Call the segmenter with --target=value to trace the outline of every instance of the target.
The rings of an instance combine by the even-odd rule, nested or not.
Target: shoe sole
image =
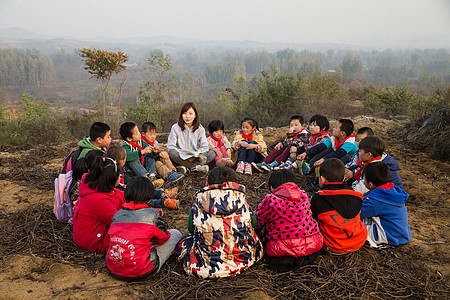
[[[268,167],[264,165],[260,167],[264,170],[264,171],[269,172],[273,170]]]
[[[264,172],[264,170],[258,167],[256,163],[254,162],[251,163],[251,164],[256,170],[260,172]]]

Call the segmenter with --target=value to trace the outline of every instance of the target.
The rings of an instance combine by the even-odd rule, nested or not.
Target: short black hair
[[[106,156],[111,158],[118,162],[119,161],[126,159],[126,151],[122,146],[116,145],[111,145],[108,149],[106,155]]]
[[[297,120],[301,123],[300,124],[304,125],[305,123],[304,118],[302,116],[298,115],[293,115],[292,117],[291,115],[289,122],[291,122],[293,120]]]
[[[345,171],[345,167],[344,163],[340,160],[336,158],[330,158],[326,160],[320,165],[320,176],[322,176],[329,182],[342,182],[344,178]]]
[[[341,125],[340,130],[345,132],[347,137],[351,135],[352,134],[354,130],[354,126],[353,122],[349,119],[341,119],[338,121]]]
[[[296,177],[292,171],[285,169],[281,169],[273,171],[269,178],[268,183],[270,189],[270,187],[274,189],[275,189],[281,185],[288,182],[292,182],[296,184],[297,184],[297,180]]]
[[[258,128],[258,123],[255,118],[249,117],[244,117],[241,121],[241,126],[242,128],[242,123],[246,122],[250,124],[252,127],[256,127],[256,130],[258,130],[259,126]]]
[[[127,138],[132,138],[132,132],[136,125],[134,122],[125,122],[120,126],[120,130],[119,131],[121,136],[124,141],[128,141]]]
[[[220,166],[213,168],[208,177],[208,184],[212,185],[213,184],[221,184],[225,182],[235,182],[236,180],[236,175],[233,169],[230,168],[225,166]]]
[[[93,164],[92,168],[86,176],[84,181],[88,186],[90,188],[99,192],[108,193],[112,191],[115,187],[120,174],[120,170],[114,160],[110,158],[101,157],[97,157]]]
[[[224,130],[224,125],[222,121],[218,120],[212,120],[208,125],[208,130],[210,134],[218,130]]]
[[[124,193],[124,198],[127,203],[132,202],[136,204],[141,203],[147,203],[154,198],[155,194],[155,189],[149,178],[139,176],[134,178],[128,183]]]
[[[367,134],[367,136],[372,136],[374,135],[374,131],[369,127],[363,127],[361,128],[357,131],[356,135]]]
[[[141,132],[145,133],[149,131],[155,130],[156,131],[157,129],[156,125],[152,122],[144,122],[141,128]]]
[[[73,171],[72,174],[73,179],[80,180],[81,180],[82,176],[89,171],[89,170],[86,157],[84,157],[79,159],[78,159],[74,165],[72,171]]]
[[[359,145],[359,149],[365,150],[363,151],[367,153],[372,153],[374,157],[376,157],[382,155],[385,150],[385,145],[383,141],[379,138],[376,136],[368,136],[366,137],[360,141]]]
[[[367,164],[364,169],[364,176],[365,180],[367,183],[371,183],[376,187],[378,187],[385,184],[389,182],[390,176],[390,172],[389,168],[387,164],[381,161],[377,161],[379,162],[374,162]]]
[[[110,131],[110,126],[102,122],[94,122],[91,126],[89,130],[89,136],[92,142],[97,140],[97,138],[104,138],[108,131]]]
[[[319,115],[316,115],[312,116],[309,122],[310,124],[314,122],[320,127],[321,131],[328,131],[330,125],[328,120],[325,116]]]

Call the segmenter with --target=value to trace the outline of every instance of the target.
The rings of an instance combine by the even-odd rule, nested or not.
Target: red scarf
[[[223,146],[224,145],[222,140],[223,136],[220,138],[215,138],[211,133],[210,136],[213,140],[217,141],[217,148],[219,148]]]
[[[381,157],[381,155],[376,157],[372,159],[371,159],[363,165],[362,164],[362,163],[359,159],[358,161],[358,165],[362,165],[357,171],[354,176],[354,178],[358,181],[360,181],[362,174],[363,169],[371,162],[377,160],[381,160],[382,155]]]
[[[135,143],[129,142],[132,147],[136,148],[136,147],[141,151],[143,150],[142,146],[138,143]],[[140,157],[141,165],[142,163],[143,165],[144,157],[142,154]]]
[[[315,145],[315,142],[317,138],[327,133],[329,134],[329,132],[324,130],[325,131],[322,131],[319,133],[315,135],[314,134],[310,142],[311,145]]]
[[[336,144],[336,150],[337,150],[344,144],[346,140],[352,137],[355,137],[355,135],[351,135],[347,137],[338,144]],[[337,141],[339,140],[335,137],[334,136],[335,140],[335,144],[336,142]]]
[[[248,141],[252,141],[252,139],[254,131],[252,131],[251,135],[245,135],[242,131],[241,133],[242,137],[246,140]]]
[[[154,146],[155,142],[155,140],[152,142],[151,142],[148,140],[142,135],[141,137],[143,141],[152,146]]]

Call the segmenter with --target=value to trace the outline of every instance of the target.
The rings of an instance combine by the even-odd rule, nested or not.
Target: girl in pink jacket
[[[282,169],[273,172],[270,177],[268,182],[271,193],[267,195],[259,205],[256,211],[258,219],[258,228],[262,230],[264,237],[264,251],[266,255],[266,259],[271,269],[284,272],[297,269],[304,265],[312,263],[317,256],[317,252],[323,247],[323,238],[320,232],[318,224],[312,217],[309,200],[305,192],[298,187],[295,175],[289,170]]]

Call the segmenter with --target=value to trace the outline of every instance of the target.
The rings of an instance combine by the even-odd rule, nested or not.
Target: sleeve
[[[268,199],[269,195],[267,195],[259,205],[255,213],[257,216],[257,228],[261,228],[267,224],[270,220],[269,221],[271,211],[271,207],[268,203]]]
[[[167,151],[172,150],[170,149],[180,150],[178,146],[177,147],[178,133],[176,132],[176,128],[177,124],[174,124],[171,129],[170,133],[168,137],[167,146]]]
[[[232,146],[233,151],[234,150],[237,150],[238,148],[236,146],[237,143],[242,140],[242,136],[239,131],[238,131],[235,136],[231,146]]]
[[[263,152],[267,151],[267,146],[263,138],[263,136],[264,135],[260,134],[256,136],[258,137],[257,138],[256,141],[259,146],[259,148],[257,152],[259,153],[263,153]]]
[[[322,143],[320,143],[312,147],[313,148],[306,149],[306,151],[305,151],[308,156],[313,156],[318,153],[328,148],[324,142]]]
[[[338,149],[323,157],[324,160],[331,158],[341,158],[347,154],[347,151],[341,147],[341,148]]]
[[[157,227],[157,231],[156,229],[155,232],[154,238],[155,244],[164,244],[170,237],[170,233],[167,229],[162,219],[161,211],[157,211],[157,215],[158,214],[155,221],[155,226]]]
[[[93,201],[92,206],[92,211],[96,213],[95,214],[96,218],[102,223],[110,225],[115,214],[119,209],[119,208],[115,206],[110,198],[110,196],[105,193],[103,193],[97,192],[98,196],[102,198],[97,200],[99,201]],[[115,198],[116,196],[121,203],[122,201],[119,196],[118,197],[115,193]]]
[[[362,219],[377,216],[377,213],[376,208],[372,200],[368,197],[364,197],[363,203],[362,204],[360,218]]]
[[[346,153],[346,154],[354,151],[358,151],[358,148],[356,144],[354,143],[349,142],[345,142],[341,147],[341,148],[337,150],[341,150],[341,149],[345,151]]]
[[[250,206],[249,207],[252,217],[251,218],[251,222],[252,228],[256,229],[257,227],[257,216],[256,214]]]
[[[231,145],[229,141],[226,136],[223,136],[222,141],[226,149],[231,149]]]
[[[194,233],[194,228],[193,221],[192,210],[191,208],[188,218],[187,227],[190,234],[193,235]]]
[[[319,221],[318,216],[318,202],[319,200],[317,195],[315,193],[311,199],[310,204],[311,202],[311,206],[312,216],[316,221]]]
[[[140,158],[141,156],[141,152],[139,151],[132,151],[131,146],[127,143],[125,143],[121,145],[126,151],[126,160],[127,162],[131,162],[136,160]]]
[[[213,140],[209,137],[207,137],[207,139],[208,145],[210,150],[213,150],[215,147],[216,149],[216,147],[213,142]]]
[[[199,130],[198,136],[199,148],[198,153],[204,153],[208,151],[209,149],[208,142],[206,137],[205,130],[203,126],[201,126],[196,130]]]

